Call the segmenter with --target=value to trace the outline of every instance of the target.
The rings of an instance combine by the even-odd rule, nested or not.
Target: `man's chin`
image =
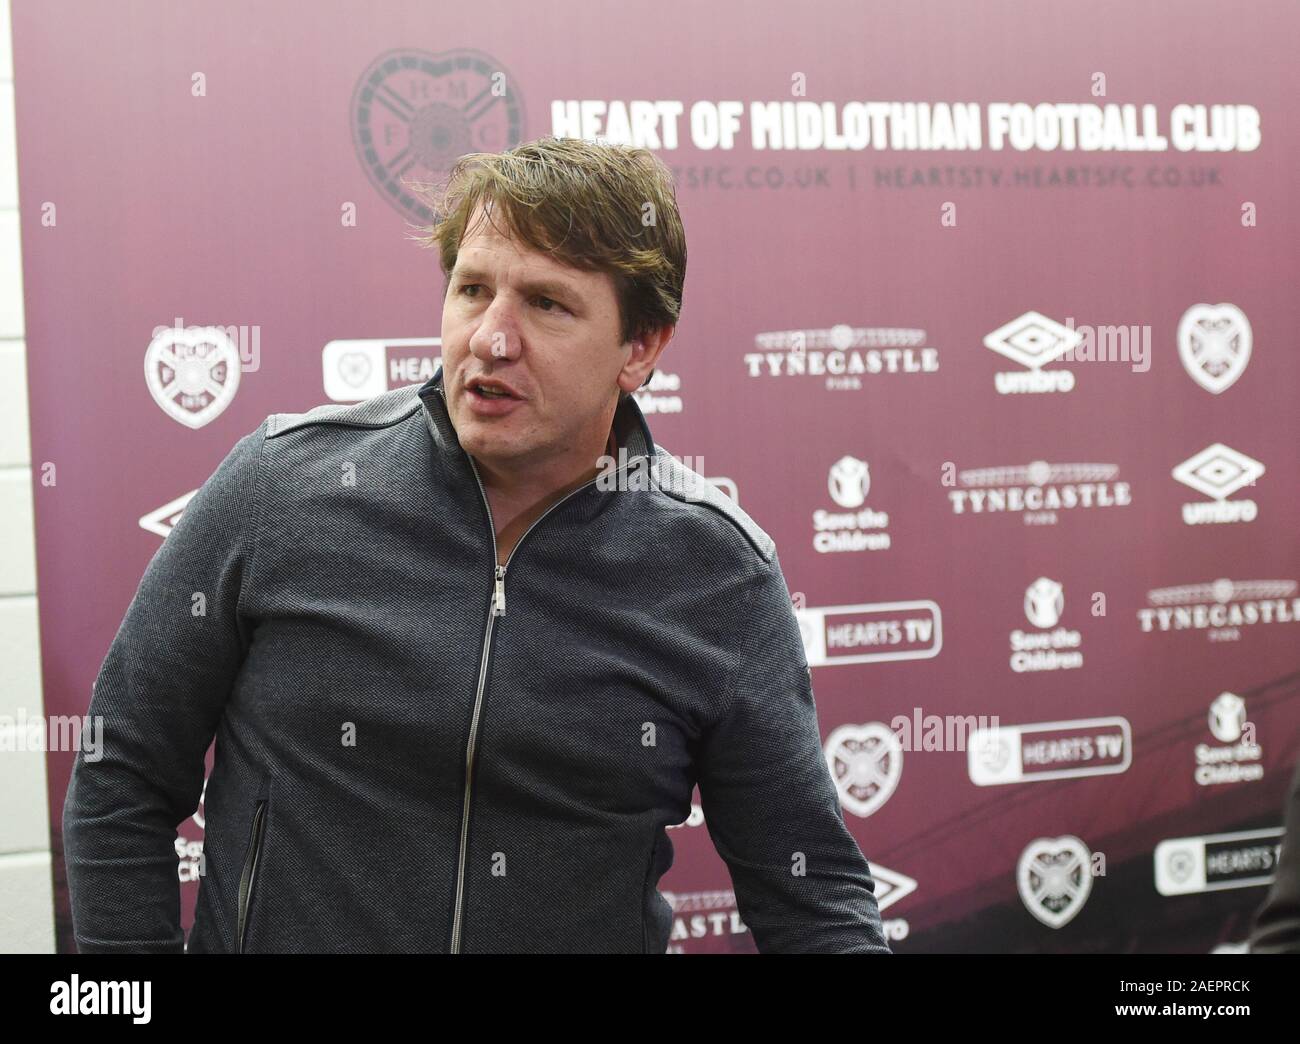
[[[457,435],[462,448],[475,459],[497,466],[504,465],[523,456],[522,448],[518,441],[502,428],[491,430],[500,421],[494,421],[485,425],[479,418],[474,418],[462,429],[458,428]]]

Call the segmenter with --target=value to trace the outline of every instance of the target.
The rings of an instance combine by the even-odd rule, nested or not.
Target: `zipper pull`
[[[505,589],[504,585],[505,573],[505,566],[499,564],[496,568],[492,615],[501,616],[505,614]]]

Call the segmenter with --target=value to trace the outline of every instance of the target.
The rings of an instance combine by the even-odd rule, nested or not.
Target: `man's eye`
[[[563,305],[560,304],[552,299],[544,296],[541,296],[536,299],[541,302],[547,302],[562,310],[566,310]],[[549,311],[552,309],[543,309]]]
[[[458,289],[458,293],[465,294],[465,291],[469,289],[475,289],[479,288],[480,284],[464,284]]]

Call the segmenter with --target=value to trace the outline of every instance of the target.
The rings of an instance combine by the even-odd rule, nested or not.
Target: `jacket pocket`
[[[251,901],[264,834],[268,798],[258,799],[253,819],[248,848],[239,886],[236,931],[236,954],[242,954],[244,950]]]
[[[657,890],[658,881],[672,865],[674,857],[673,844],[661,828],[657,828],[648,863],[647,871],[643,886],[642,905],[642,953],[662,953],[663,940],[670,939],[674,915],[673,907]],[[655,945],[651,947],[651,939],[655,939]]]

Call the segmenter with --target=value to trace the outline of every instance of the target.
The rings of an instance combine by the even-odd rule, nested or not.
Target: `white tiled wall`
[[[0,723],[43,715],[40,670],[27,387],[14,116],[14,94],[9,0],[0,0]],[[45,757],[42,751],[22,752],[0,749],[0,952],[54,952],[53,897]]]

